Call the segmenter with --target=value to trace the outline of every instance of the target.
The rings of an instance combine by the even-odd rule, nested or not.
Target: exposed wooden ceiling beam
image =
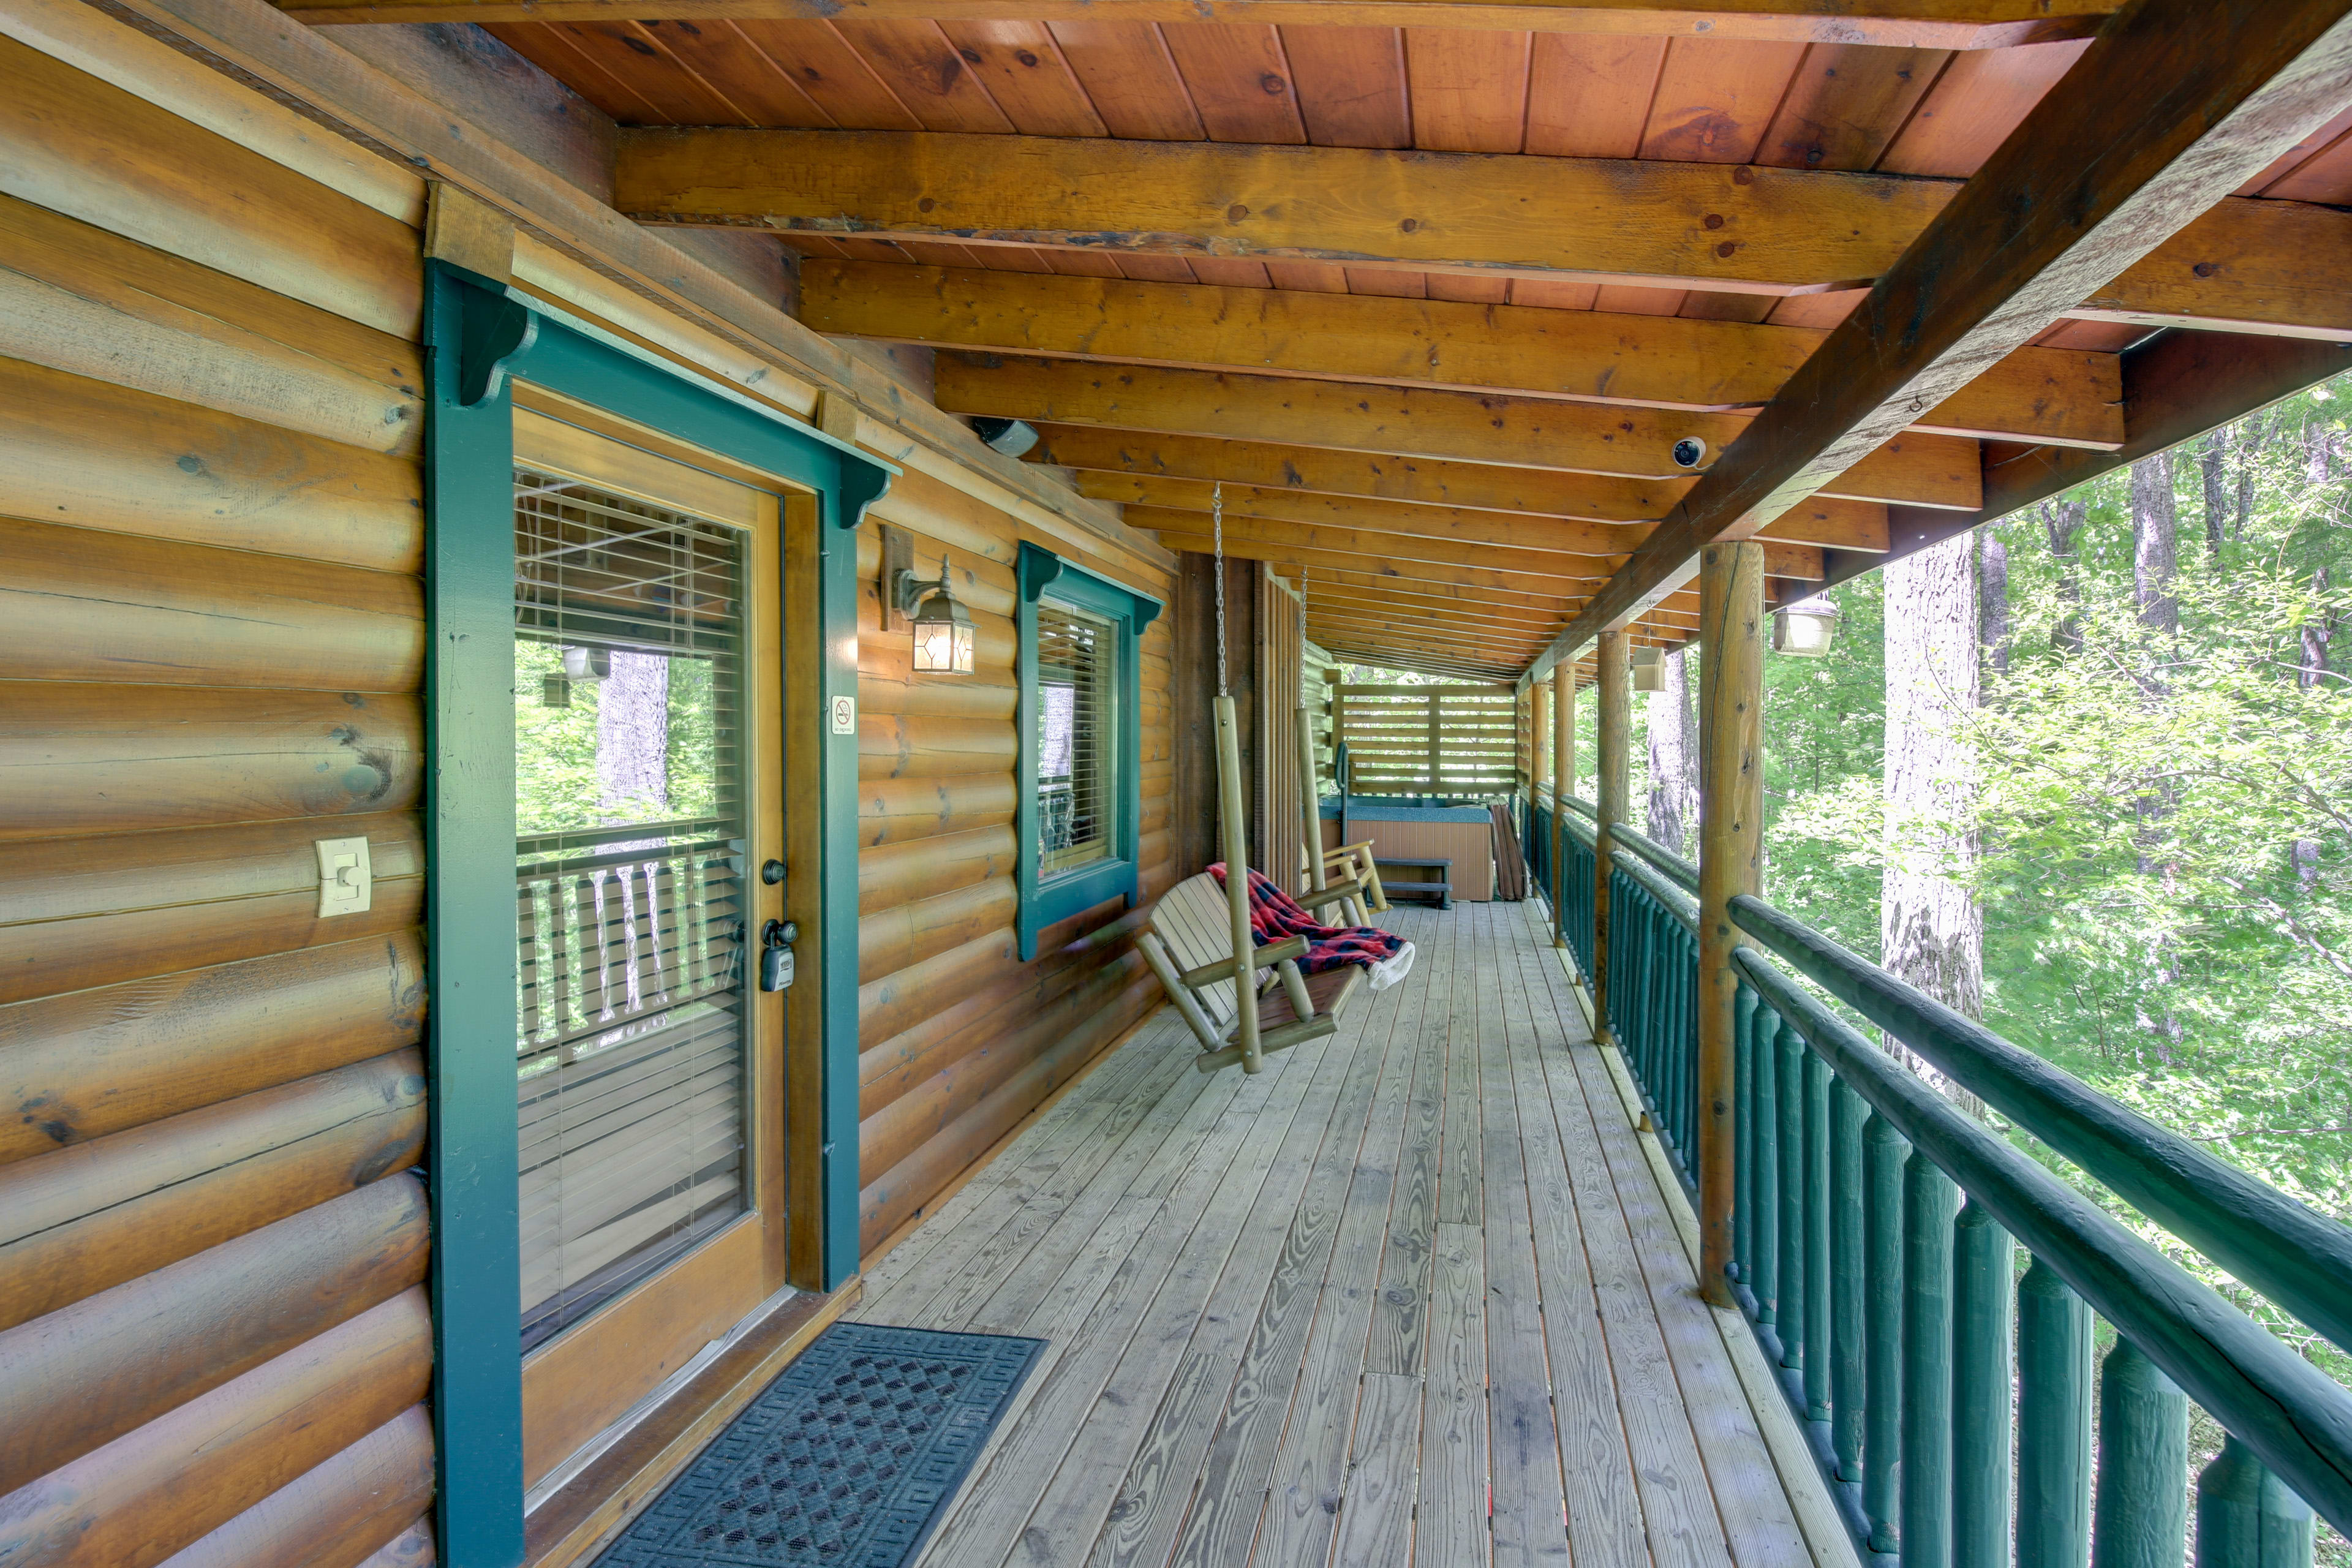
[[[1370,563],[1454,564],[1559,581],[1561,592],[1589,591],[1609,578],[1612,558],[1530,548],[1458,544],[1423,536],[1308,524],[1227,514],[1223,533],[1229,552],[1241,544],[1291,547],[1334,555],[1358,555]],[[1130,506],[1125,515],[1129,525],[1187,537],[1211,537],[1210,513]]]
[[[1686,36],[1787,43],[1871,44],[1938,49],[1988,48],[2084,36],[2121,0],[2072,0],[2054,7],[2042,0],[1874,0],[1859,5],[1817,0],[278,0],[282,9],[316,23],[611,21],[657,16],[666,19],[916,21],[961,19],[1106,22],[1219,22],[1284,26],[1397,26],[1625,36]]]
[[[1580,601],[1551,595],[1497,593],[1456,584],[1422,581],[1408,582],[1349,567],[1311,566],[1292,562],[1284,574],[1293,576],[1305,573],[1309,602],[1328,591],[1380,589],[1407,595],[1413,599],[1483,612],[1489,609],[1520,618],[1541,618],[1563,624]]]
[[[801,317],[826,334],[1088,360],[1478,390],[1692,410],[1747,409],[1768,402],[1828,333],[1823,329],[1377,296],[1154,282],[811,258],[801,268]],[[2028,346],[2012,353],[1911,427],[1948,434],[2112,448],[2125,440],[2116,354]]]
[[[1226,556],[1360,572],[1373,576],[1395,575],[1405,579],[1543,595],[1580,597],[1604,581],[1599,573],[1582,581],[1547,574],[1525,574],[1464,563],[1401,560],[1379,554],[1328,550],[1237,537],[1230,530],[1223,544]],[[1160,542],[1169,549],[1208,552],[1213,547],[1210,532],[1160,531]],[[1130,526],[1151,528],[1153,520],[1139,510]],[[1197,515],[1171,513],[1167,517],[1189,519]]]
[[[1577,279],[1770,294],[1862,286],[1880,278],[1953,197],[1959,181],[1693,163],[937,132],[725,129],[625,131],[616,163],[615,207],[639,220],[1137,253],[1330,259],[1351,267]],[[2352,336],[2352,214],[2242,198],[2069,303],[2117,316],[2232,329],[2267,319],[2293,335]]]
[[[1663,277],[1757,293],[1850,286],[1879,277],[1951,196],[1951,182],[1714,164],[1205,142],[1170,142],[933,132],[700,129],[625,131],[621,137],[614,205],[639,221],[713,223],[898,237],[1058,243],[1106,249],[1357,261],[1370,258],[1653,281]]]
[[[1687,436],[1704,440],[1711,461],[1748,426],[1754,416],[1664,411],[1431,390],[966,353],[942,352],[935,362],[936,402],[958,413],[1340,448],[1462,461],[1531,466],[1649,479],[1675,474],[1672,447]],[[1968,438],[1898,432],[1824,489],[1842,498],[1972,510],[1982,503],[1977,442]]]
[[[1454,514],[1458,527],[1451,532],[1295,521],[1238,512],[1229,506],[1224,520],[1224,539],[1360,554],[1368,558],[1461,563],[1552,575],[1575,583],[1599,584],[1631,553],[1634,541],[1621,541],[1622,550],[1604,552],[1587,547],[1591,542],[1571,537],[1559,549],[1547,542],[1558,529],[1596,529],[1601,526],[1514,518],[1507,514]],[[1213,514],[1208,510],[1129,504],[1124,514],[1128,525],[1192,535],[1210,533]],[[1819,582],[1824,577],[1822,552],[1818,547],[1771,542],[1764,545],[1768,574]]]
[[[1468,657],[1485,658],[1507,669],[1517,667],[1540,643],[1540,637],[1528,638],[1504,633],[1484,633],[1460,628],[1433,628],[1384,624],[1375,619],[1339,617],[1317,619],[1308,623],[1308,632],[1371,646],[1454,650]]]
[[[1921,240],[1840,327],[1595,599],[1527,671],[1531,679],[1604,630],[1624,626],[1690,576],[1698,550],[1717,539],[1747,537],[1793,501],[1828,488],[1923,406],[1934,406],[1984,366],[2014,350],[2340,110],[2352,67],[2352,0],[2277,0],[2255,8],[2196,0],[2134,0],[1986,163]]]
[[[1576,518],[1602,522],[1653,521],[1664,517],[1693,484],[1689,479],[1637,479],[1267,443],[1039,422],[1040,445],[1029,454],[1033,460],[1077,468],[1228,482],[1304,492]]]
[[[1609,524],[1516,512],[1418,504],[1226,483],[1223,490],[1226,514],[1420,535],[1465,542],[1500,544],[1602,556],[1627,555],[1647,533],[1644,524]],[[1883,552],[1888,541],[1885,508],[1870,502],[1837,501],[1809,505],[1769,527],[1762,536],[1768,542]],[[1075,476],[1080,494],[1126,504],[1210,511],[1218,488],[1206,480],[1081,470]]]

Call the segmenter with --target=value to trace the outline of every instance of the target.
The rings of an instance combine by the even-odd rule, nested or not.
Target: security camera
[[[1694,437],[1685,437],[1674,445],[1671,454],[1674,461],[1678,467],[1687,469],[1695,469],[1705,460],[1707,451],[1706,444],[1703,439]]]

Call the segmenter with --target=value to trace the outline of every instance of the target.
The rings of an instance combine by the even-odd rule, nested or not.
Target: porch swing
[[[1250,1074],[1259,1072],[1265,1055],[1336,1032],[1339,1016],[1367,984],[1370,968],[1352,962],[1310,975],[1298,967],[1311,945],[1303,934],[1257,946],[1253,920],[1255,906],[1268,900],[1270,885],[1249,870],[1242,820],[1242,775],[1235,707],[1228,689],[1221,482],[1213,497],[1218,687],[1213,705],[1224,879],[1204,870],[1171,889],[1155,905],[1138,940],[1144,956],[1202,1048],[1193,1065],[1203,1073],[1238,1063]],[[1365,889],[1360,878],[1328,880],[1323,855],[1305,855],[1310,885],[1295,903],[1318,918],[1332,905],[1360,910]],[[1308,714],[1302,700],[1296,724],[1305,831],[1315,834],[1320,823]],[[1402,978],[1414,956],[1412,942],[1382,963],[1387,984]]]

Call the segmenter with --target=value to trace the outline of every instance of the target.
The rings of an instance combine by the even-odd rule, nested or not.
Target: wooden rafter
[[[1243,516],[1431,537],[1465,543],[1495,544],[1604,556],[1629,554],[1647,533],[1646,524],[1603,524],[1572,518],[1356,498],[1227,483],[1222,491],[1227,516]],[[1808,507],[1768,529],[1762,537],[1770,542],[1876,552],[1887,548],[1886,509],[1866,502],[1833,501]],[[1206,480],[1082,471],[1076,476],[1079,493],[1128,505],[1206,511],[1213,508],[1218,487]]]
[[[1223,534],[1229,544],[1242,542],[1360,555],[1371,561],[1450,562],[1552,576],[1580,584],[1602,582],[1626,556],[1580,548],[1546,548],[1542,537],[1554,524],[1539,520],[1505,519],[1498,524],[1474,528],[1466,525],[1454,533],[1301,523],[1234,512],[1228,508]],[[1192,537],[1211,529],[1212,512],[1132,505],[1125,510],[1129,525]],[[1811,545],[1767,544],[1768,570],[1775,575],[1818,582],[1823,577],[1822,551]]]
[[[1627,36],[1686,36],[1781,43],[1871,44],[1939,49],[1977,49],[2082,37],[2121,0],[2070,0],[2057,7],[2040,0],[1017,0],[1008,5],[997,0],[660,0],[653,13],[664,18],[758,20],[929,21],[964,18],[1121,22],[1200,22],[1439,28]],[[318,23],[592,21],[648,16],[642,0],[281,0],[281,8]]]
[[[1287,445],[1039,422],[1041,442],[1029,455],[1034,460],[1082,469],[1206,480],[1321,494],[1576,518],[1602,522],[1653,521],[1664,517],[1696,481],[1685,479],[1640,479]]]
[[[813,259],[802,267],[802,320],[827,334],[1087,360],[1498,392],[1699,411],[1741,409],[1767,403],[1827,335],[1826,329],[1413,299]],[[2111,448],[2125,441],[2115,354],[2025,346],[1912,423],[1915,430]]]
[[[1656,479],[1675,473],[1673,447],[1687,437],[1706,442],[1710,454],[1724,450],[1755,416],[1620,407],[1467,393],[977,354],[941,353],[935,363],[937,402],[954,412],[1236,439],[1255,439],[1451,460],[1528,466],[1534,458],[1558,469]],[[1964,437],[1896,432],[1825,489],[1842,498],[1972,510],[1982,503],[1978,443]]]
[[[1883,275],[1960,190],[1960,181],[1715,163],[936,132],[721,129],[626,131],[617,161],[615,205],[643,221],[802,229],[815,233],[1152,254],[1326,259],[1349,266],[1783,294],[1866,285]],[[2262,321],[2293,335],[2352,336],[2352,216],[2284,201],[2237,199],[2068,302],[2069,312],[2240,330]]]
[[[2345,82],[2352,78],[2352,0],[2282,0],[2256,8],[2191,0],[2136,0],[2087,49],[2061,89],[2044,97],[1900,263],[1792,378],[1790,384],[1527,673],[1532,679],[1602,631],[1622,627],[1691,575],[1698,549],[1717,539],[1748,537],[1791,503],[1825,489],[1920,407],[1931,406],[2141,258],[2344,107]]]

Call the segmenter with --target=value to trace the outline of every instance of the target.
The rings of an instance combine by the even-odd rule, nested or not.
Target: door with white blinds
[[[625,1388],[658,1382],[667,1361],[639,1319],[725,1327],[774,1289],[755,1260],[772,1253],[740,1233],[782,1221],[780,1192],[762,1193],[754,1140],[782,1134],[753,1113],[783,1001],[757,988],[762,927],[782,909],[761,868],[783,852],[772,711],[782,671],[761,665],[777,648],[777,504],[756,489],[589,433],[519,418],[515,517],[517,1063],[522,1329],[526,1356],[586,1338],[569,1356]],[[527,1446],[561,1454],[591,1430],[527,1435]],[[599,1346],[608,1309],[627,1299],[640,1307]],[[676,1309],[648,1300],[679,1275]],[[526,1373],[526,1428],[538,1415]]]
[[[1039,875],[1043,880],[1113,856],[1118,626],[1108,619],[1046,596],[1037,603],[1036,629]]]

